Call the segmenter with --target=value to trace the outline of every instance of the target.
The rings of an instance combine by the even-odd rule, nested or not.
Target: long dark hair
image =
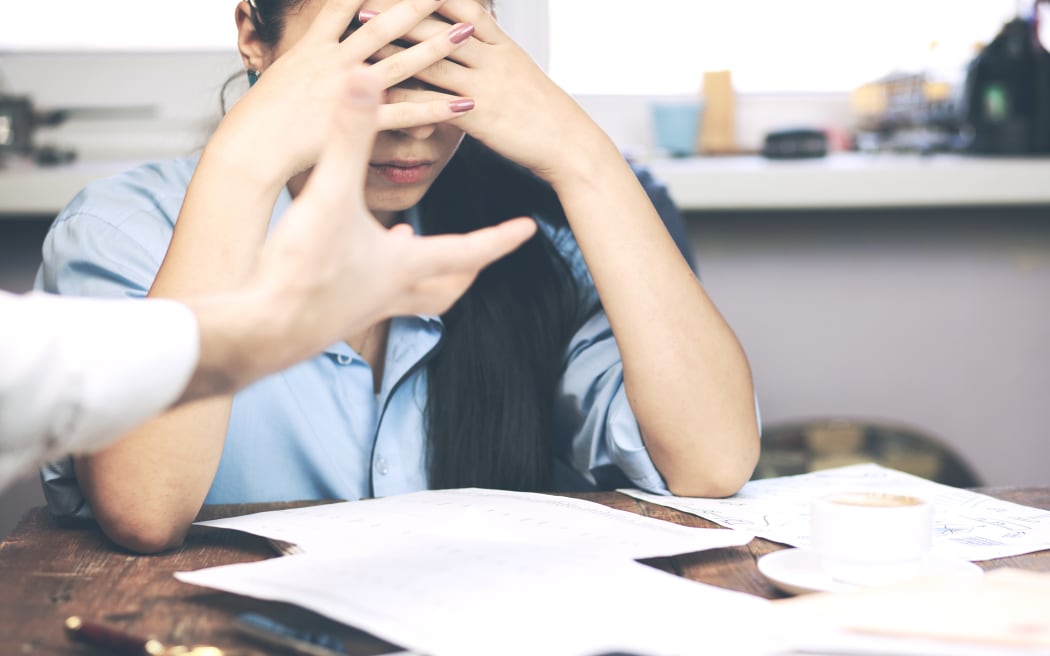
[[[463,297],[444,315],[445,333],[442,349],[430,362],[428,372],[428,432],[430,483],[432,488],[474,486],[521,490],[547,490],[552,485],[552,416],[556,385],[562,371],[568,339],[585,314],[577,310],[577,289],[571,269],[543,227],[534,238],[513,253],[486,269]],[[552,188],[469,137],[421,202],[425,230],[430,233],[468,231],[516,216],[532,215],[555,227],[565,225],[564,212]]]
[[[552,187],[467,135],[460,148],[423,199],[421,213],[424,233],[433,234],[466,232],[517,216],[531,216],[549,224],[518,250],[484,270],[464,296],[443,316],[444,334],[440,349],[428,362],[427,426],[429,483],[431,488],[480,487],[521,490],[549,490],[552,486],[553,459],[552,424],[555,389],[563,368],[565,351],[573,331],[595,308],[577,308],[579,294],[571,267],[549,235],[566,224],[565,213]],[[283,30],[284,16],[303,0],[254,0],[253,21],[262,41],[275,45]]]

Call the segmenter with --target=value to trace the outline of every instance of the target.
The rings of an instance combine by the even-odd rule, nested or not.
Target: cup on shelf
[[[664,101],[654,102],[651,106],[651,117],[655,144],[660,151],[672,157],[688,157],[698,153],[698,138],[700,133],[703,110],[703,104],[698,100]]]
[[[832,494],[817,498],[811,506],[811,546],[828,575],[841,582],[866,586],[897,582],[924,573],[930,552],[933,533],[933,507],[927,500],[908,495],[861,491]]]

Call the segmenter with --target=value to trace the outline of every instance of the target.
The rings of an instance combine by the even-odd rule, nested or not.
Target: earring
[[[255,70],[250,69],[246,71],[248,82],[250,87],[254,86],[257,82],[260,76],[260,72]]]

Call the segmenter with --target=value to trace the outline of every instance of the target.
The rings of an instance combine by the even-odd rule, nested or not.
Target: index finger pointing
[[[473,275],[496,260],[515,250],[535,234],[538,225],[530,218],[516,218],[497,225],[460,235],[440,235],[420,238],[421,247],[430,251],[420,265],[431,270],[429,275],[465,273]]]

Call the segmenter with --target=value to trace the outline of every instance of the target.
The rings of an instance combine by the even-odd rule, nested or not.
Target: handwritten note
[[[1050,511],[1007,502],[974,492],[945,485],[874,464],[862,464],[792,476],[751,481],[735,496],[724,499],[705,499],[655,496],[638,490],[620,490],[634,497],[700,516],[724,526],[797,547],[806,547],[809,543],[809,505],[815,497],[840,491],[867,490],[911,495],[925,498],[935,505],[934,551],[942,555],[976,561],[1000,558],[1050,549]]]

